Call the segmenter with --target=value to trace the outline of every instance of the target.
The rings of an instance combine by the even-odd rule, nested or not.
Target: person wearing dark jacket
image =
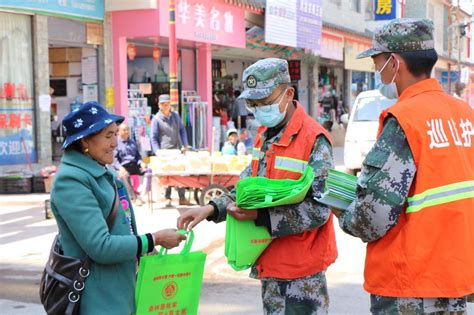
[[[172,111],[170,101],[170,95],[164,94],[159,96],[159,112],[153,117],[152,122],[151,139],[153,152],[157,154],[160,149],[181,149],[186,152],[188,141],[186,131],[181,119],[178,113]],[[190,202],[185,197],[185,188],[178,188],[179,202],[180,205],[190,205]],[[165,193],[165,198],[167,201],[167,206],[171,206],[171,187],[167,187]]]

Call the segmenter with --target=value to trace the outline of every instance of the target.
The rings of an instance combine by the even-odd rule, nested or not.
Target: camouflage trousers
[[[375,295],[371,295],[371,313],[375,315],[453,315],[465,315],[466,313],[467,304],[466,297],[460,298],[406,298],[386,297]]]
[[[264,310],[264,314],[273,315],[295,315],[328,314],[329,299],[326,281],[325,272],[322,272],[303,278],[291,280],[262,280],[262,297]]]

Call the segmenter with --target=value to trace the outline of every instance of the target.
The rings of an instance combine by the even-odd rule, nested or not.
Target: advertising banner
[[[267,0],[265,18],[265,42],[292,47],[311,49],[316,54],[321,54],[321,49],[322,12],[322,0],[290,0],[286,1],[274,0]]]
[[[35,163],[36,161],[35,131],[32,60],[31,17],[24,15],[0,13],[0,57],[0,165]]]
[[[394,19],[397,17],[396,12],[397,4],[397,0],[374,0],[374,20],[389,20]]]
[[[0,7],[38,12],[48,15],[70,17],[98,20],[103,20],[104,16],[104,0],[0,0]]]
[[[215,1],[193,0],[178,0],[176,4],[176,37],[179,39],[208,43],[230,47],[245,48],[245,22],[243,9]],[[160,35],[169,37],[169,20],[168,1],[160,1]]]

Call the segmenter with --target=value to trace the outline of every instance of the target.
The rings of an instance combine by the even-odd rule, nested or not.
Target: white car
[[[355,174],[361,169],[362,163],[366,156],[373,146],[376,140],[379,122],[379,116],[382,111],[396,102],[396,100],[391,100],[381,95],[378,90],[371,90],[369,91],[361,92],[357,97],[352,108],[346,132],[344,151],[344,160],[345,168],[351,173]]]

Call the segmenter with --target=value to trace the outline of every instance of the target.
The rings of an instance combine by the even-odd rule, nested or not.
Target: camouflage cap
[[[432,21],[427,19],[412,19],[404,18],[402,19],[395,19],[377,27],[374,32],[373,39],[373,47],[361,53],[357,57],[357,59],[369,57],[385,52],[397,52],[418,51],[434,49],[433,31],[434,27]]]
[[[244,90],[239,97],[239,99],[246,99],[255,100],[267,98],[279,85],[286,83],[290,83],[291,81],[288,68],[288,64],[286,60],[275,58],[267,58],[258,61],[244,70],[243,77],[243,82]]]

